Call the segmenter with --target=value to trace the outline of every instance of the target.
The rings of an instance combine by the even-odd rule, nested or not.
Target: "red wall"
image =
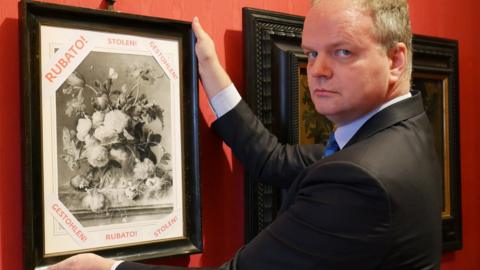
[[[475,0],[410,0],[413,29],[415,33],[450,38],[459,40],[460,53],[461,153],[464,248],[459,252],[444,254],[441,269],[472,270],[480,268],[480,233],[475,229],[480,227],[480,198],[478,194],[480,173],[475,166],[477,153],[480,148],[479,136],[480,130],[476,124],[480,108],[477,104],[480,99],[480,92],[474,88],[474,79],[480,69],[480,55],[474,50],[480,47],[480,41],[475,28],[480,25],[475,16],[480,4]],[[22,269],[22,242],[21,129],[19,75],[19,44],[17,0],[0,0],[0,105],[0,269],[11,270]],[[243,237],[243,172],[241,166],[208,127],[214,119],[202,91],[200,100],[201,118],[201,146],[203,237],[205,250],[202,254],[165,259],[153,262],[190,266],[217,266],[228,258],[242,245]],[[118,11],[190,21],[193,16],[199,16],[204,27],[213,37],[221,60],[241,92],[243,87],[242,7],[246,6],[303,15],[308,11],[309,0],[141,0],[133,1],[119,0],[116,5]],[[101,0],[49,0],[56,3],[93,8],[105,7]]]
[[[480,114],[480,107],[478,103],[480,99],[480,93],[477,88],[480,65],[480,55],[478,51],[480,44],[480,39],[478,35],[478,29],[480,22],[478,15],[480,4],[477,0],[468,1],[464,0],[459,1],[441,0],[429,1],[409,0],[412,20],[412,26],[415,33],[451,38],[459,41],[460,111],[462,190],[463,239],[464,247],[461,251],[443,255],[442,270],[459,270],[480,269],[480,197],[477,193],[480,189],[480,173],[478,169],[478,150],[480,150],[478,118]]]

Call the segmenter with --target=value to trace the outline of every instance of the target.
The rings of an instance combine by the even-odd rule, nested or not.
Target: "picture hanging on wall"
[[[25,223],[25,264],[27,269],[46,266],[73,254],[84,252],[95,252],[110,258],[132,260],[197,252],[201,251],[198,128],[198,93],[194,38],[190,23],[107,11],[71,7],[35,2],[22,2],[23,55],[22,65],[25,145],[24,173]]]

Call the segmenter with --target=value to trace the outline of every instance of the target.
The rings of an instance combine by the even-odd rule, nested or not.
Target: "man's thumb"
[[[202,27],[198,18],[198,17],[195,16],[193,19],[192,26],[192,28],[197,39],[200,39],[204,37],[205,33]]]

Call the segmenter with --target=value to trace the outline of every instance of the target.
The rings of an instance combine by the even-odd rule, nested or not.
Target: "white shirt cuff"
[[[124,261],[116,261],[112,266],[110,270],[117,270],[115,269],[119,266],[118,265],[122,263]]]
[[[242,98],[233,84],[231,84],[226,88],[221,91],[210,100],[210,104],[218,119],[219,118],[231,110],[240,102]]]

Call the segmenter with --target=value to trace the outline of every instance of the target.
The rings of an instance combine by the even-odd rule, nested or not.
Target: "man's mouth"
[[[312,93],[316,96],[330,96],[334,94],[337,94],[337,92],[330,90],[329,90],[322,88],[317,88],[315,89],[314,89]]]

